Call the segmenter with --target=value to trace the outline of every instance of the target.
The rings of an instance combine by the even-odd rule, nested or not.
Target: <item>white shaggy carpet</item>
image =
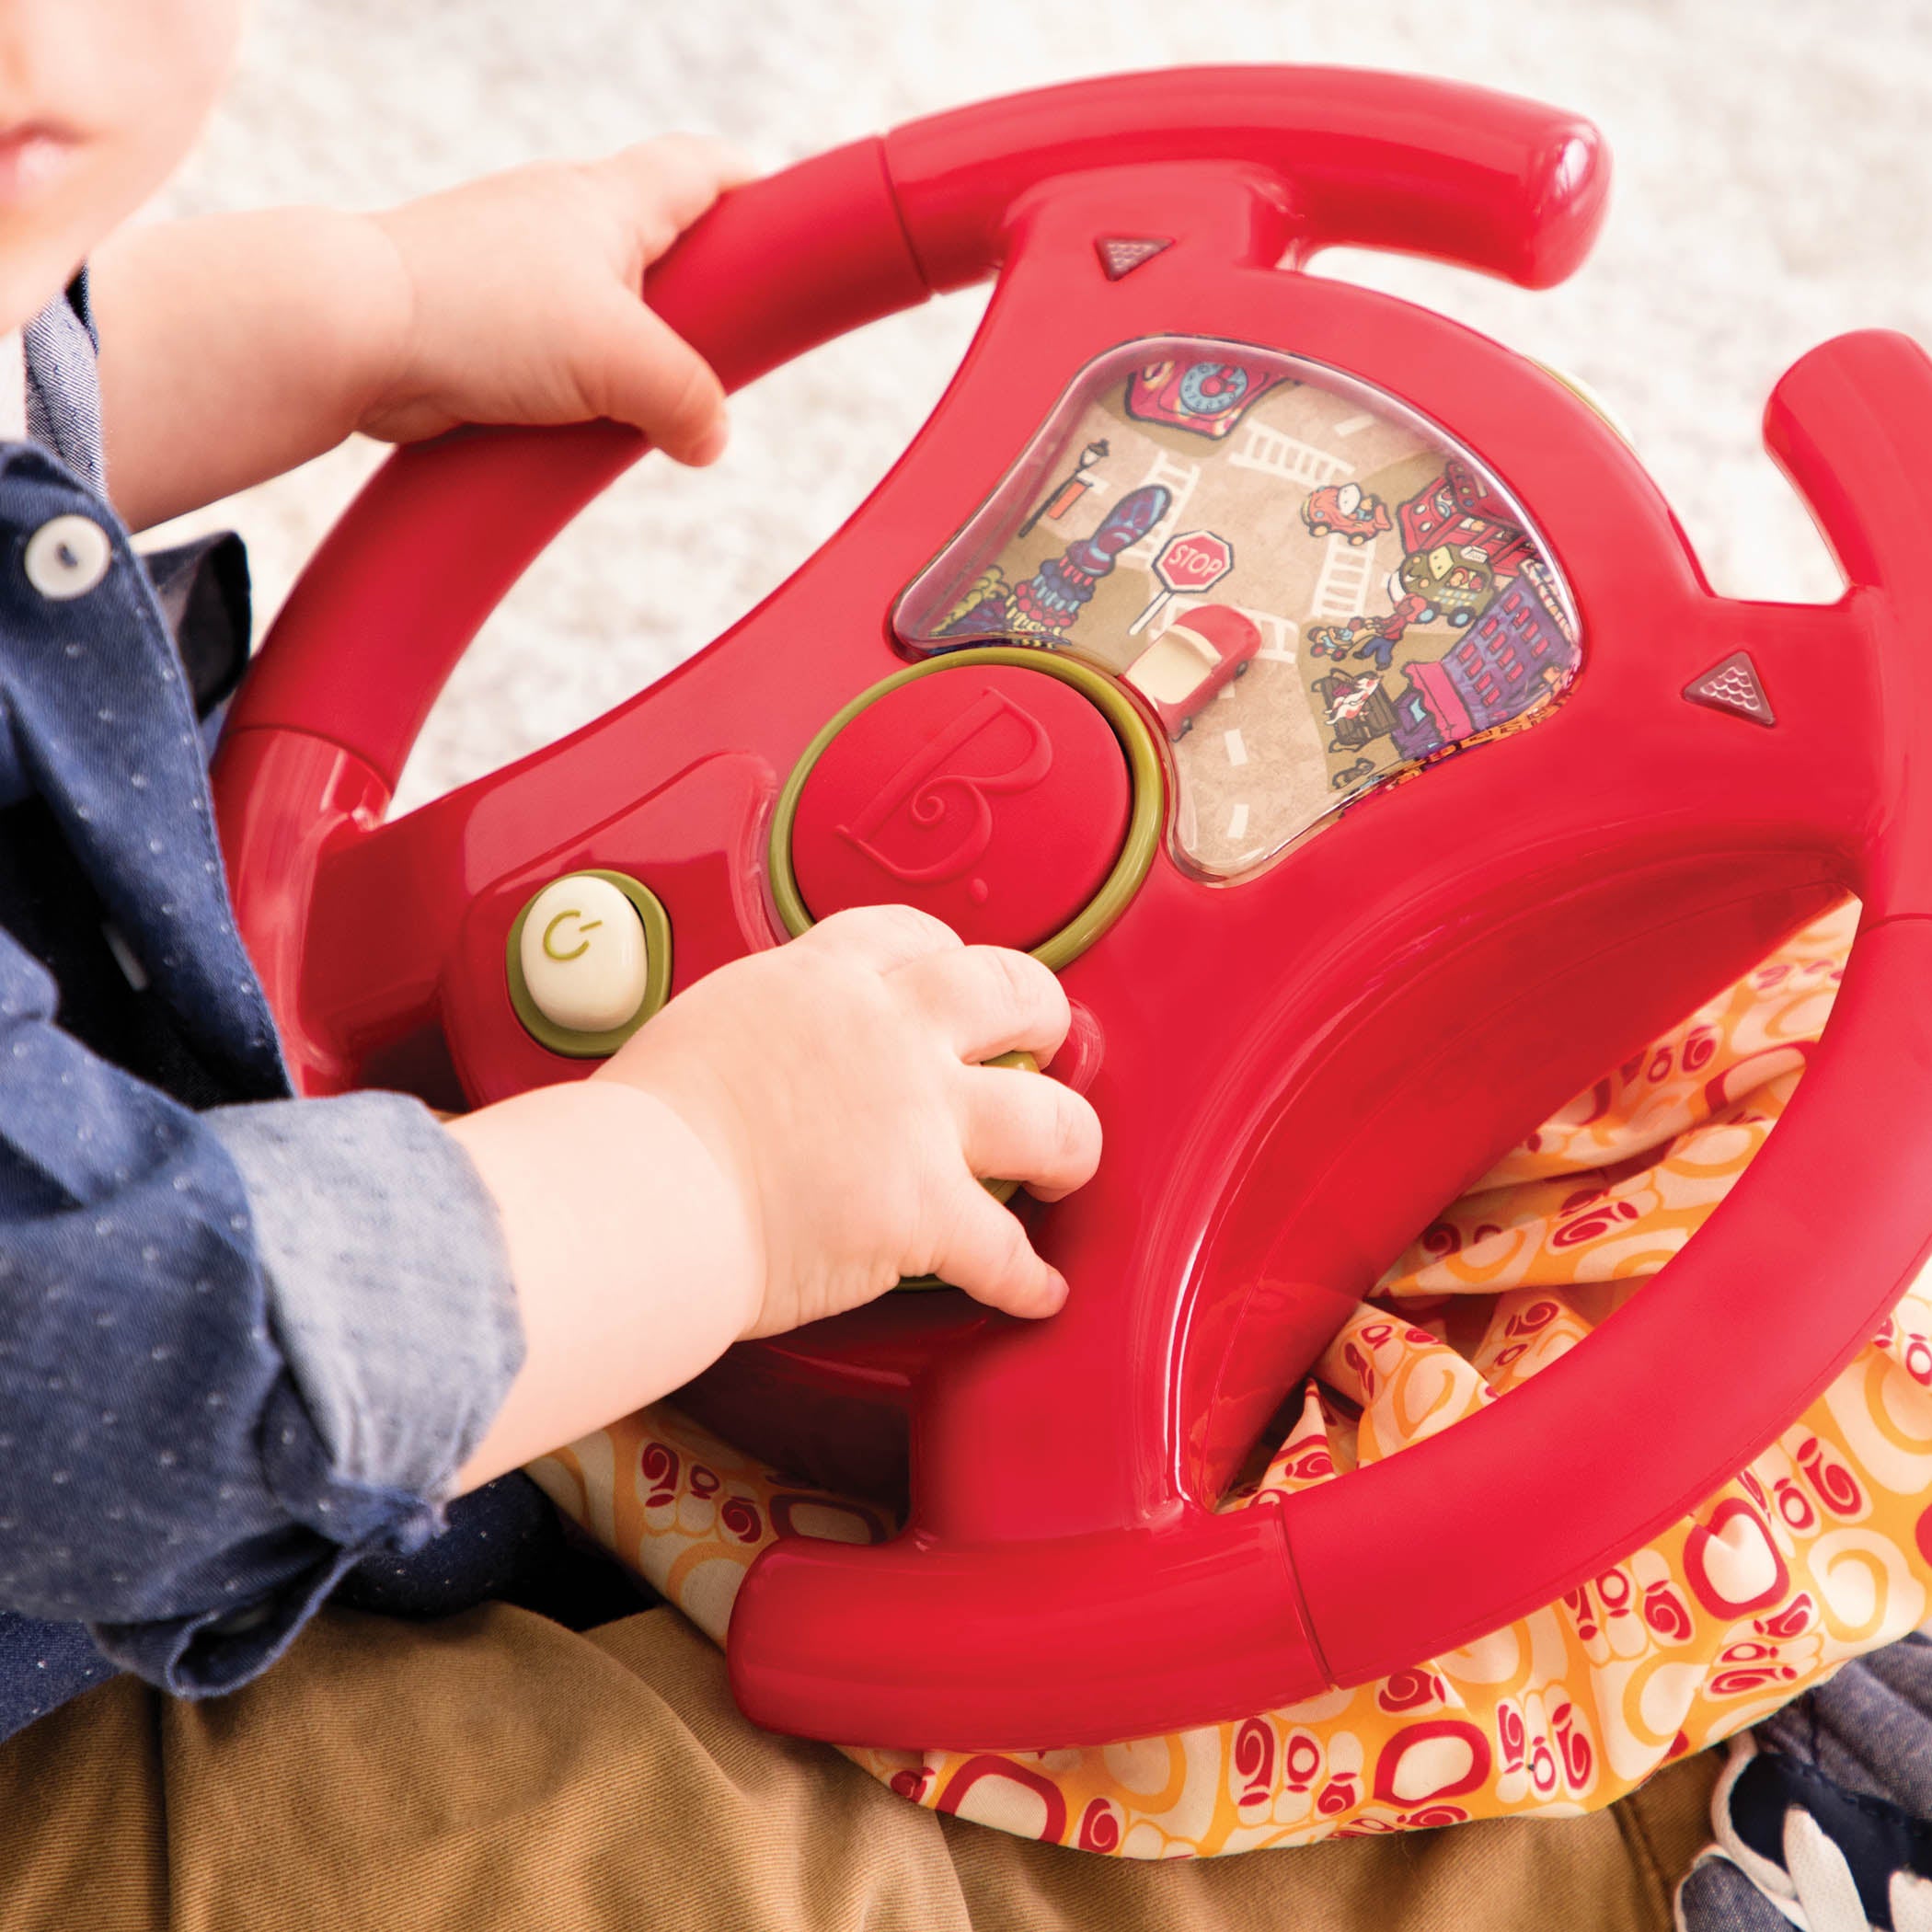
[[[1932,342],[1932,40],[1913,0],[1755,0],[1388,1],[1385,0],[261,0],[240,73],[200,155],[163,200],[159,213],[302,199],[374,206],[536,155],[593,152],[678,126],[723,132],[772,167],[920,113],[1034,85],[1104,72],[1222,60],[1333,62],[1462,76],[1587,111],[1608,133],[1618,168],[1609,224],[1594,258],[1566,288],[1537,295],[1429,264],[1331,255],[1322,265],[1432,305],[1583,377],[1610,401],[1674,503],[1717,588],[1732,593],[1805,598],[1834,595],[1836,574],[1756,440],[1762,402],[1779,371],[1813,342],[1846,328],[1887,324]],[[896,318],[777,374],[737,402],[735,446],[714,472],[692,476],[653,458],[593,509],[535,570],[472,651],[427,730],[403,790],[414,803],[578,725],[676,662],[774,586],[859,501],[915,430],[965,345],[981,303],[968,295]],[[266,615],[378,452],[355,446],[219,509],[250,538]]]

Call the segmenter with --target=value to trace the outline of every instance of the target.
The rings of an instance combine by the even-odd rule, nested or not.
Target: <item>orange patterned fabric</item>
[[[1236,1721],[1101,1749],[1001,1754],[850,1752],[856,1761],[913,1801],[1031,1837],[1138,1858],[1203,1856],[1502,1815],[1558,1815],[1609,1804],[1670,1758],[1747,1727],[1854,1657],[1926,1621],[1932,1561],[1932,1280],[1922,1281],[1823,1396],[1740,1476],[1666,1535],[1556,1604],[1478,1642],[1386,1680]],[[1828,1013],[1855,926],[1850,906],[1804,932],[1743,981],[1597,1085],[1503,1161],[1420,1239],[1331,1342],[1275,1453],[1223,1506],[1252,1508],[1392,1454],[1497,1399],[1575,1344],[1669,1260],[1735,1181],[1788,1103]],[[782,1534],[879,1540],[895,1527],[867,1506],[790,1486],[661,1405],[546,1458],[532,1471],[562,1505],[720,1641],[739,1581],[760,1549]]]

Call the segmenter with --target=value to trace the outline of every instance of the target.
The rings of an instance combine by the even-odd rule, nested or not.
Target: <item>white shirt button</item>
[[[575,1032],[604,1032],[622,1027],[635,1017],[647,996],[649,975],[648,944],[642,922],[633,903],[609,880],[581,872],[556,880],[532,901],[521,932],[519,960],[530,1000],[553,1025]]]
[[[71,601],[89,593],[105,579],[112,560],[112,543],[107,532],[94,520],[81,514],[66,514],[53,518],[35,531],[26,546],[24,563],[29,581],[42,597],[54,602]]]

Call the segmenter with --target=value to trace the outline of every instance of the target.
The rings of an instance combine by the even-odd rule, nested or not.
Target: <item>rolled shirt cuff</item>
[[[420,1101],[399,1093],[368,1093],[213,1109],[200,1117],[224,1143],[244,1182],[265,1278],[270,1326],[328,1456],[330,1483],[366,1491],[446,1501],[454,1475],[485,1435],[523,1360],[523,1337],[496,1206],[466,1151]],[[328,1535],[328,1516],[309,1524]],[[285,1498],[305,1517],[299,1498]]]

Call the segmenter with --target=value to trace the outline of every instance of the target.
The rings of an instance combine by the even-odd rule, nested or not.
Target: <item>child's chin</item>
[[[61,225],[0,201],[0,336],[13,332],[55,300],[72,281],[86,258],[89,238],[69,236]]]

